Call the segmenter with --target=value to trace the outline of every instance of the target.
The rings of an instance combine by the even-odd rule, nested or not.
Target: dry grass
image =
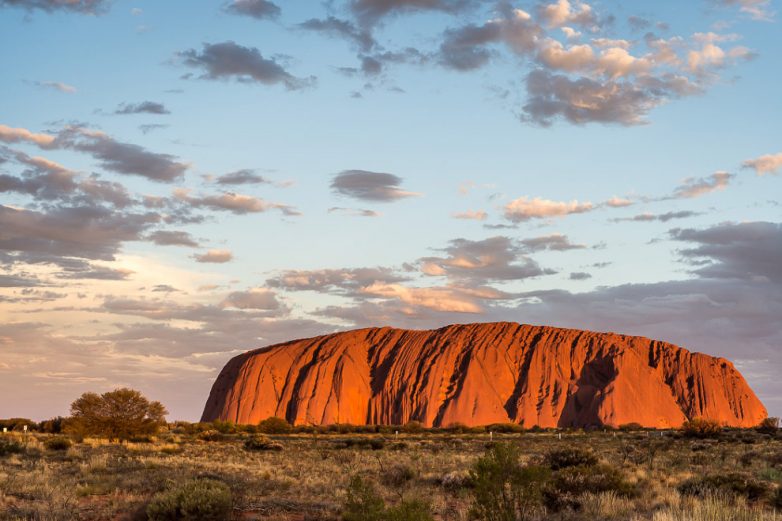
[[[0,520],[97,520],[144,519],[144,506],[157,491],[191,478],[206,477],[225,482],[233,492],[234,519],[301,520],[338,519],[349,478],[357,474],[373,482],[389,505],[411,497],[427,498],[436,520],[467,521],[471,498],[469,471],[474,461],[486,452],[488,434],[418,434],[393,435],[365,434],[292,435],[270,436],[285,447],[281,452],[244,450],[245,434],[229,434],[220,442],[199,441],[195,435],[164,435],[150,443],[113,444],[91,438],[64,451],[47,451],[41,443],[45,436],[33,434],[20,438],[25,445],[24,453],[0,456]],[[740,499],[717,496],[681,497],[675,487],[692,476],[740,471],[777,489],[782,483],[782,439],[753,435],[742,439],[727,437],[715,442],[638,433],[572,433],[564,433],[560,441],[555,433],[494,434],[494,438],[520,444],[524,461],[535,462],[552,449],[572,446],[592,449],[602,462],[622,469],[626,480],[638,487],[638,495],[626,498],[613,492],[582,495],[580,511],[549,512],[544,518],[563,521],[612,520],[643,521],[738,521],[781,520],[767,500],[750,505]],[[371,449],[368,440],[386,440],[382,448]]]

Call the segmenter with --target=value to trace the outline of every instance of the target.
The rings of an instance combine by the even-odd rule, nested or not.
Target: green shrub
[[[609,465],[566,467],[556,472],[551,482],[544,491],[545,503],[547,508],[556,511],[566,508],[580,509],[582,496],[587,493],[596,494],[612,492],[619,496],[629,497],[636,494],[635,486],[626,481],[622,473],[614,467]]]
[[[473,518],[486,521],[520,521],[531,518],[539,508],[542,502],[542,491],[549,477],[549,470],[538,466],[522,466],[520,462],[520,450],[516,445],[505,443],[497,443],[483,456],[476,461],[471,472],[471,480],[473,484],[473,501],[469,512]]]
[[[559,470],[565,468],[579,466],[592,466],[597,464],[598,460],[596,456],[591,451],[579,448],[565,448],[552,451],[546,454],[544,458],[545,464],[553,470]]]
[[[234,422],[227,420],[214,420],[212,423],[212,429],[217,431],[222,434],[230,434],[236,432],[236,425]]]
[[[257,426],[257,430],[259,433],[270,434],[287,434],[293,432],[293,426],[284,419],[277,417],[270,417],[261,421]]]
[[[421,500],[415,499],[410,500],[404,500],[395,506],[388,508],[384,513],[383,519],[386,521],[433,521],[429,504]]]
[[[719,493],[743,497],[751,501],[757,501],[768,497],[771,492],[770,484],[739,473],[727,473],[696,477],[686,480],[677,487],[679,494],[700,497],[704,497],[710,494]]]
[[[360,476],[356,475],[351,478],[347,491],[346,501],[343,506],[342,513],[342,519],[345,521],[383,521],[385,513],[385,502],[370,483],[364,481]]]
[[[356,475],[351,478],[347,491],[346,499],[342,511],[342,520],[347,521],[434,521],[429,506],[426,502],[417,499],[403,500],[398,504],[387,509],[385,502],[370,483],[366,482]]]
[[[191,479],[181,484],[173,486],[166,490],[155,494],[146,509],[147,518],[151,521],[186,520],[201,521],[219,521],[230,519],[232,511],[232,498],[230,489],[227,485],[219,481],[211,479]]]
[[[44,440],[43,444],[46,449],[54,451],[64,451],[69,449],[72,445],[71,440],[65,437],[61,436],[54,436],[56,437],[51,437]]]
[[[245,440],[244,445],[245,449],[255,451],[279,451],[283,450],[283,446],[281,443],[277,442],[262,434],[255,434],[250,436]]]
[[[694,418],[683,423],[681,430],[686,437],[702,438],[717,437],[722,431],[722,427],[717,421],[700,418]]]
[[[14,439],[9,438],[5,436],[0,436],[0,457],[12,454],[15,454],[24,452],[24,446],[18,441]]]
[[[401,429],[403,432],[410,433],[422,433],[425,429],[424,425],[418,421],[410,421],[404,425]]]

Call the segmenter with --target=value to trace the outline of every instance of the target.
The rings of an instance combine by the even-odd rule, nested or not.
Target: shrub
[[[287,434],[293,431],[293,426],[286,421],[285,419],[277,417],[269,417],[259,423],[257,427],[258,432],[266,434]]]
[[[377,493],[372,485],[364,481],[360,476],[356,475],[351,478],[347,491],[347,495],[346,500],[343,506],[342,517],[343,521],[383,521],[385,512],[385,503],[381,496]]]
[[[383,519],[386,521],[434,521],[430,510],[430,506],[426,502],[416,499],[411,500],[403,500],[397,505],[389,508],[384,512]]]
[[[228,434],[236,432],[236,424],[231,421],[227,420],[214,420],[212,423],[212,429],[217,431],[223,434]]]
[[[453,471],[446,474],[441,478],[440,483],[443,488],[451,492],[456,492],[464,488],[471,488],[474,484],[471,476],[469,472],[461,471]]]
[[[21,453],[24,451],[24,446],[18,441],[14,439],[10,439],[5,437],[0,437],[0,457],[12,454]]]
[[[522,466],[520,462],[520,451],[516,445],[505,443],[497,443],[482,457],[477,460],[471,472],[471,479],[474,485],[473,500],[470,510],[471,516],[476,519],[488,521],[501,520],[522,520],[531,518],[542,502],[542,491],[549,474],[548,469],[536,466]]]
[[[65,437],[61,436],[54,436],[46,439],[43,443],[44,447],[48,450],[57,451],[64,451],[68,449],[72,446],[71,440]]]
[[[640,424],[636,422],[632,422],[624,424],[623,424],[619,426],[619,430],[625,432],[638,431],[643,430],[643,426]]]
[[[500,423],[496,424],[492,424],[485,426],[485,432],[504,433],[520,433],[524,431],[523,426],[519,424],[511,423]]]
[[[395,464],[383,472],[381,479],[384,485],[395,488],[399,488],[416,477],[416,473],[415,470],[408,466],[403,464]]]
[[[224,434],[223,434],[216,430],[212,429],[210,430],[204,431],[198,434],[198,439],[209,442],[214,442],[221,441],[225,438]]]
[[[230,489],[225,483],[212,479],[191,479],[181,484],[173,486],[155,495],[147,506],[146,511],[148,519],[152,521],[163,521],[180,519],[204,521],[222,521],[230,518],[232,511],[232,498]]]
[[[778,432],[780,424],[780,419],[777,417],[768,417],[761,421],[760,424],[755,428],[759,432],[769,434],[774,434]]]
[[[590,451],[578,448],[565,448],[552,451],[546,454],[544,458],[545,464],[553,470],[559,470],[565,468],[579,466],[592,466],[597,464],[598,460],[596,456]]]
[[[417,421],[410,421],[404,425],[401,430],[407,433],[419,433],[424,432],[425,428],[421,422]]]
[[[387,508],[384,501],[371,484],[366,482],[356,475],[352,477],[348,486],[346,500],[343,506],[342,517],[343,521],[433,521],[429,505],[425,502],[416,499],[408,500],[403,500],[397,505]]]
[[[552,482],[544,490],[545,503],[548,508],[556,511],[568,508],[579,509],[581,505],[581,496],[588,493],[595,494],[612,492],[619,496],[629,497],[636,493],[636,489],[631,483],[627,482],[621,472],[613,466],[607,465],[594,465],[592,466],[580,466],[563,468],[555,473]]]
[[[743,497],[751,501],[756,501],[768,497],[771,491],[770,486],[766,483],[739,473],[729,473],[690,478],[676,487],[680,494],[689,496],[704,497],[710,494],[720,493]]]
[[[778,488],[774,494],[771,502],[773,507],[777,509],[782,509],[782,488]]]
[[[717,421],[700,418],[694,418],[687,421],[682,425],[682,431],[685,436],[699,438],[718,437],[722,430],[721,426]]]
[[[255,434],[250,436],[245,440],[244,445],[245,449],[256,451],[279,451],[283,450],[283,446],[281,443],[277,442],[262,434]]]

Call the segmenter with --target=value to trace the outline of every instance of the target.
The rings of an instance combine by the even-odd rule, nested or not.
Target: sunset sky
[[[171,419],[197,420],[216,374],[228,359],[250,348],[345,329],[370,326],[429,328],[455,323],[503,320],[643,335],[732,360],[773,415],[782,415],[782,48],[777,1],[755,0],[493,2],[473,0],[178,1],[0,0],[0,334],[0,417],[44,418],[67,414],[69,403],[83,392],[130,386],[167,405]]]

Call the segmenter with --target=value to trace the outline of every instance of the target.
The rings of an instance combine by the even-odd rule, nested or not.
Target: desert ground
[[[728,430],[696,438],[679,431],[652,431],[637,429],[582,431],[543,430],[516,432],[506,426],[425,430],[418,426],[374,428],[301,428],[285,434],[262,434],[224,422],[212,424],[171,424],[158,435],[119,443],[75,436],[14,432],[0,434],[0,520],[240,519],[279,520],[344,519],[350,521],[401,520],[468,520],[514,521],[524,519],[698,521],[782,519],[782,435],[751,430]],[[504,473],[495,466],[503,454],[510,455],[518,469],[537,469],[531,481],[521,478],[521,496],[514,496],[513,480],[493,492],[485,488]],[[496,504],[514,498],[524,507],[511,513],[486,509],[486,494],[497,493]],[[189,512],[173,503],[196,502]]]

